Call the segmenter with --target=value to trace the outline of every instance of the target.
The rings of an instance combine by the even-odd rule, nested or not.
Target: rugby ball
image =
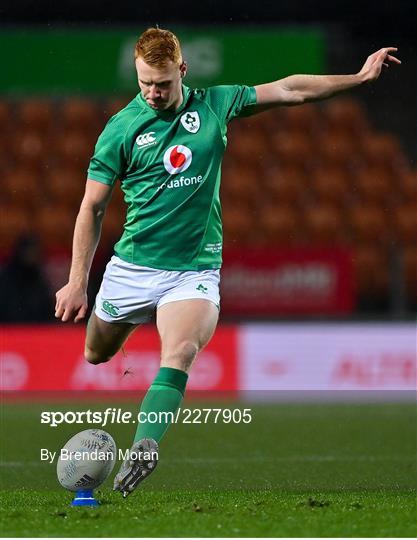
[[[96,429],[89,429],[80,432],[73,436],[65,445],[61,450],[57,463],[57,474],[59,483],[66,489],[73,491],[95,489],[105,481],[111,473],[114,467],[116,460],[116,445],[111,435],[102,430]]]

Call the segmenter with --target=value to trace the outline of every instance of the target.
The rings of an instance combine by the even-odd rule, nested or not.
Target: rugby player
[[[72,261],[68,283],[56,293],[56,317],[64,321],[81,321],[87,313],[87,284],[91,265],[99,239],[102,220],[116,182],[120,181],[128,207],[123,235],[114,247],[114,254],[107,266],[86,331],[85,354],[87,361],[96,364],[109,361],[122,346],[132,331],[155,317],[161,341],[161,368],[141,404],[141,412],[177,411],[183,397],[190,369],[198,353],[209,341],[215,330],[219,313],[219,286],[222,244],[221,208],[219,198],[220,168],[226,145],[227,124],[236,117],[253,114],[275,106],[290,106],[331,97],[338,93],[377,79],[383,67],[400,62],[394,55],[396,48],[386,47],[370,55],[359,72],[351,75],[295,75],[254,87],[241,85],[217,86],[204,89],[190,89],[182,83],[188,69],[177,37],[168,30],[149,28],[138,39],[135,49],[135,62],[140,92],[127,106],[109,120],[98,140],[88,171],[85,193],[75,225]],[[125,459],[113,487],[126,496],[156,468],[157,458],[143,459]],[[168,422],[158,424],[138,423],[131,455],[157,455],[158,445],[168,427]]]

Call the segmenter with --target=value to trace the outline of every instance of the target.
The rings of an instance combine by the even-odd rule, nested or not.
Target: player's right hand
[[[55,317],[65,322],[72,320],[76,323],[83,319],[85,317],[88,307],[87,293],[85,289],[81,288],[70,283],[68,283],[56,293]]]

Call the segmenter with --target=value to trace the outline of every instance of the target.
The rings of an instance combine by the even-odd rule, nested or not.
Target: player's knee
[[[181,370],[188,371],[190,368],[196,356],[199,351],[198,345],[192,341],[186,340],[179,344],[171,351],[167,354],[164,360],[164,364]]]
[[[97,364],[104,363],[110,360],[111,356],[107,355],[104,354],[100,352],[89,348],[90,347],[85,347],[84,354],[86,360],[90,363],[95,365]]]

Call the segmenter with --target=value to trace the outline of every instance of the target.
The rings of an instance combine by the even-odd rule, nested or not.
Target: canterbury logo
[[[104,300],[102,304],[102,310],[106,312],[109,315],[113,317],[117,317],[118,315],[119,308],[116,306],[115,306],[108,301],[106,300]]]
[[[156,143],[155,132],[147,132],[149,133],[140,134],[136,139],[136,143],[139,147],[143,147],[155,144]]]

